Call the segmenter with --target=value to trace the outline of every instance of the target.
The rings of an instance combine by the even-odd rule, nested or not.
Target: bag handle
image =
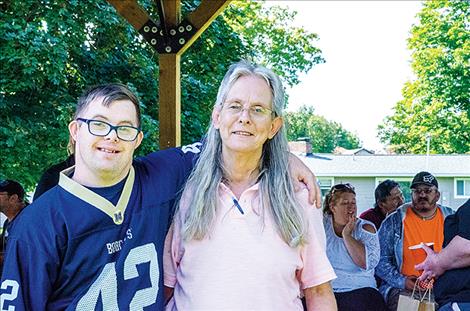
[[[420,302],[422,297],[421,293],[421,289],[418,285],[418,281],[416,281],[415,280],[414,285],[411,297],[414,298],[415,296],[416,289],[418,289],[419,297]]]

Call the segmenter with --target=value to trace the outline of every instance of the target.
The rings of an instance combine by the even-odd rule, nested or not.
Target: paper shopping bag
[[[420,300],[413,297],[415,295],[407,293],[403,293],[399,295],[399,297],[397,311],[419,311],[420,304]]]
[[[435,304],[434,302],[426,301],[421,301],[423,302],[419,302],[419,306],[418,311],[435,311]]]
[[[425,291],[420,300],[419,307],[418,311],[435,311],[436,307],[436,303],[435,303],[433,298],[431,294],[432,288],[432,281],[430,285],[431,286],[427,286]]]
[[[432,282],[428,285],[421,287],[426,288],[424,292],[421,291],[420,286],[418,286],[418,282],[416,282],[412,293],[401,293],[399,297],[397,311],[435,311],[436,308],[435,303],[431,294],[432,288]]]

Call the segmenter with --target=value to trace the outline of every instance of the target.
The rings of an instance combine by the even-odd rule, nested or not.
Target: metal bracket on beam
[[[180,24],[173,28],[169,28],[169,36],[167,42],[165,42],[165,35],[162,29],[157,26],[153,21],[149,19],[142,27],[139,32],[150,45],[160,54],[167,54],[176,53],[185,45],[187,41],[191,39],[198,29],[197,29],[185,18]]]

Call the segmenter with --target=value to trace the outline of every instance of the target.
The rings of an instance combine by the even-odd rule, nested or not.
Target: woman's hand
[[[352,237],[356,224],[357,220],[357,217],[354,215],[349,215],[347,224],[345,226],[342,231],[342,234],[343,238],[347,235],[348,237]]]

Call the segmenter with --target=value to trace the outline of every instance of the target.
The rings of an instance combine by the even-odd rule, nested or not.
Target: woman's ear
[[[271,139],[275,136],[282,126],[283,125],[283,121],[282,117],[277,117],[271,121],[271,127],[269,135],[268,133],[268,138]]]
[[[333,203],[333,201],[330,197],[329,206],[329,208],[331,212],[332,214],[334,210],[336,210]]]
[[[220,127],[220,117],[221,109],[217,106],[213,108],[212,115],[212,123],[214,127],[214,128],[219,129]]]

